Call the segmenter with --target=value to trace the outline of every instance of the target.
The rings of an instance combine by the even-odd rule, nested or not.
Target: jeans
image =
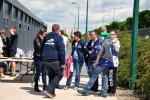
[[[83,90],[83,93],[86,93],[84,94],[88,93],[94,84],[96,80],[97,79],[99,74],[102,72],[103,72],[102,85],[102,90],[101,88],[102,94],[102,95],[106,95],[108,87],[108,68],[110,67],[98,66],[94,69],[94,70],[91,77],[90,76],[90,81],[89,79],[88,83]]]
[[[75,87],[79,87],[80,81],[80,75],[83,64],[84,63],[79,61],[75,61],[73,62],[74,66],[74,70],[76,72],[75,81]],[[74,72],[69,76],[68,80],[67,78],[66,86],[70,87],[72,80],[73,74]]]
[[[36,72],[35,73],[34,80],[37,81],[38,81],[41,73],[42,73],[42,81],[44,85],[47,85],[46,76],[46,69],[44,65],[40,59],[40,57],[34,57],[34,64]]]
[[[58,85],[61,78],[62,78],[62,74],[61,67],[59,61],[54,61],[56,62],[51,62],[47,63],[46,61],[45,65],[46,67],[48,72],[49,82],[47,89],[48,92],[55,92],[55,89],[57,85]]]
[[[89,59],[86,64],[87,68],[87,72],[89,76],[90,77],[91,77],[94,70],[94,69],[91,65],[92,63]],[[97,78],[94,84],[91,89],[92,91],[97,92],[98,91],[98,87],[99,83],[98,82],[98,78]]]

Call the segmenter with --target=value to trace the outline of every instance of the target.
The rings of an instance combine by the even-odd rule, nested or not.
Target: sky
[[[59,24],[61,28],[62,29],[66,30],[66,31],[69,35],[74,28],[75,26],[75,30],[77,30],[78,24],[78,6],[79,8],[79,30],[83,33],[85,33],[86,19],[86,4],[87,0],[17,0],[22,4],[34,14],[44,22],[48,25],[48,31],[51,31],[51,26],[54,24]],[[134,0],[89,0],[89,5],[88,10],[89,14],[88,15],[88,30],[91,30],[99,27],[106,24],[110,24],[113,20],[122,21],[126,19],[128,17],[133,15],[133,6]],[[149,4],[148,0],[140,0],[140,11],[141,11],[145,9],[150,9],[150,2]],[[73,1],[74,3],[74,4],[72,3]]]

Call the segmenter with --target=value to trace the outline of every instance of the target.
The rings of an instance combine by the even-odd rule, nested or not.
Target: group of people
[[[99,78],[99,74],[102,73],[102,83],[101,96],[106,97],[108,92],[109,93],[115,94],[116,92],[116,80],[117,68],[119,64],[118,56],[119,54],[120,43],[118,38],[117,37],[117,32],[113,30],[109,33],[108,34],[107,29],[104,25],[100,29],[101,33],[96,33],[95,31],[91,31],[87,34],[89,40],[87,44],[82,40],[81,35],[82,35],[80,31],[78,31],[74,32],[74,36],[73,41],[71,47],[73,48],[69,57],[71,57],[73,65],[73,71],[72,69],[67,79],[66,84],[64,88],[64,90],[69,89],[71,86],[73,75],[74,71],[75,73],[75,85],[73,88],[79,93],[85,96],[89,95],[89,91],[91,91],[98,92],[99,82],[98,83]],[[52,27],[52,32],[47,33],[46,29],[42,29],[38,31],[33,42],[34,48],[33,57],[35,69],[34,82],[35,83],[34,87],[34,91],[39,92],[40,92],[38,81],[41,73],[42,73],[43,89],[44,92],[48,97],[53,98],[56,96],[55,91],[56,87],[58,87],[59,83],[62,78],[64,74],[66,62],[66,47],[69,43],[68,38],[64,36],[65,32],[62,30],[60,30],[60,26],[57,24],[53,24]],[[10,27],[10,35],[9,33],[7,37],[4,28],[0,28],[0,57],[15,57],[15,56],[17,52],[17,43],[18,37],[15,26]],[[89,80],[86,86],[81,90],[79,89],[80,85],[80,76],[82,67],[84,63],[85,63],[87,71],[89,78]],[[16,76],[16,63],[14,62],[10,62],[11,68],[11,76]],[[0,62],[0,77],[4,77],[5,62]],[[48,85],[47,82],[46,73],[48,76]]]
[[[0,58],[5,57],[15,57],[15,56],[17,52],[17,46],[18,36],[16,30],[17,30],[15,25],[14,25],[10,27],[9,32],[10,33],[6,34],[6,30],[5,29],[1,27],[0,30]],[[9,64],[6,63],[8,62],[0,62],[0,77],[3,78],[4,78],[4,72],[6,72],[7,66],[8,65],[10,65],[11,72],[10,75],[11,76],[13,77],[16,76],[16,62],[12,61],[13,62],[9,62]]]
[[[94,32],[96,31],[90,31],[88,34],[89,40],[87,44],[82,40],[81,36],[81,32],[79,31],[74,32],[74,38],[72,44],[72,49],[71,56],[73,64],[73,71],[71,71],[68,78],[67,77],[66,85],[63,90],[69,89],[71,86],[73,74],[75,71],[75,85],[73,88],[79,93],[85,96],[89,95],[89,91],[91,91],[98,92],[98,88],[99,84],[98,79],[100,73],[103,73],[102,78],[102,83],[101,96],[106,97],[108,92],[109,93],[114,94],[116,93],[116,78],[117,68],[119,64],[118,56],[119,54],[120,43],[118,38],[117,37],[117,32],[113,30],[109,33],[107,33],[107,28],[104,26],[100,28],[101,32],[99,33]],[[43,88],[44,92],[48,97],[52,98],[56,97],[55,90],[63,76],[65,68],[66,54],[66,40],[63,35],[64,33],[63,29],[60,32],[60,28],[58,24],[54,24],[53,26],[52,24],[52,32],[48,33],[47,33],[43,31],[39,31],[34,41],[34,62],[36,70],[35,78],[35,85],[34,90],[38,92],[41,92],[38,87],[38,82],[39,76],[41,72],[43,73],[42,77],[43,81]],[[87,84],[82,91],[79,89],[80,85],[80,76],[82,67],[84,63],[85,62],[89,79],[88,83]],[[47,85],[46,81],[46,72],[47,72],[49,80]]]

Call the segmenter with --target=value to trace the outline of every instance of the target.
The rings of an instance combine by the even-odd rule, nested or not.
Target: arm
[[[61,66],[64,66],[65,64],[65,46],[63,42],[62,43],[63,39],[61,36],[59,38],[58,36],[57,47],[59,59]]]
[[[99,53],[98,52],[95,62],[91,65],[95,68],[96,67],[99,61],[99,60],[104,52],[105,52],[105,47],[104,49],[105,43],[105,41],[104,41],[101,47],[101,49]]]

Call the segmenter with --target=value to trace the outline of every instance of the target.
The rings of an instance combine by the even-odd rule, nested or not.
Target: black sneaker
[[[48,97],[52,99],[56,97],[56,95],[50,92],[46,91],[43,92],[48,96]]]
[[[89,94],[84,92],[83,90],[78,90],[76,91],[80,94],[82,94],[82,96],[88,96]]]
[[[56,87],[57,89],[61,89],[63,88],[59,85],[57,85]]]

